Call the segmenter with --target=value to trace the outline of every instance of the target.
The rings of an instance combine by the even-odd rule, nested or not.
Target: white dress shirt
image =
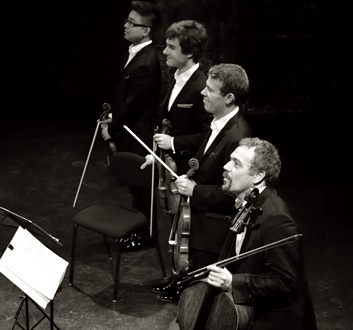
[[[209,147],[215,139],[219,133],[224,127],[231,118],[239,111],[239,107],[236,107],[234,110],[227,115],[219,119],[213,119],[210,125],[211,130],[212,128],[212,133],[209,139],[205,148],[204,153],[206,152]]]
[[[168,106],[168,111],[170,111],[170,109],[176,98],[182,89],[193,74],[199,67],[199,63],[196,63],[196,64],[186,71],[181,74],[179,74],[179,70],[178,68],[174,75],[175,83],[169,99]]]
[[[170,111],[171,107],[179,93],[193,74],[199,67],[199,63],[196,63],[196,64],[186,71],[181,74],[179,74],[179,69],[177,69],[177,70],[174,74],[175,83],[169,99],[168,106],[168,111]],[[174,137],[172,137],[171,140],[171,145],[173,153],[175,153],[174,141]]]
[[[144,42],[140,44],[133,46],[135,45],[130,45],[129,50],[128,48],[129,53],[129,56],[127,61],[124,67],[126,67],[128,63],[132,60],[139,51],[148,45],[152,43],[152,40],[150,40],[145,42]]]

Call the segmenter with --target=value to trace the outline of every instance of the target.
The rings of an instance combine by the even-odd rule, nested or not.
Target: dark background
[[[165,43],[164,31],[171,23],[183,19],[196,19],[206,26],[209,36],[207,60],[203,62],[205,67],[222,62],[230,62],[242,65],[248,73],[251,84],[251,100],[250,115],[307,112],[329,115],[333,108],[341,116],[345,114],[342,110],[349,102],[353,87],[350,10],[342,1],[329,2],[308,0],[224,0],[220,1],[208,0],[191,1],[187,0],[155,0],[162,13],[162,21],[155,34],[155,40],[164,68],[164,80],[171,73],[165,66],[163,52]],[[123,39],[123,20],[128,14],[130,1],[124,0],[64,0],[42,1],[11,1],[3,2],[1,10],[2,31],[1,66],[2,117],[11,118],[34,119],[46,117],[68,120],[93,120],[102,112],[101,105],[110,93],[111,81],[119,53],[125,51],[126,43]]]

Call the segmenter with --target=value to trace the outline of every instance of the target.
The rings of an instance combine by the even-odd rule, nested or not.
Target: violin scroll
[[[109,115],[111,112],[111,108],[110,104],[105,102],[105,103],[102,104],[103,112],[101,115],[99,120],[101,121],[106,120],[108,119]]]
[[[195,158],[191,158],[188,163],[188,164],[190,168],[187,172],[186,175],[189,178],[191,178],[198,169],[199,167],[199,163],[197,159]]]
[[[163,134],[167,134],[169,133],[169,129],[171,126],[171,124],[169,120],[165,118],[162,121],[163,130],[162,131]]]

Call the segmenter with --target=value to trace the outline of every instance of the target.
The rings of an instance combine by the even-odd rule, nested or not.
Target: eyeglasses
[[[149,27],[149,26],[141,24],[137,24],[133,22],[128,18],[126,18],[124,22],[124,23],[129,25],[129,27]]]

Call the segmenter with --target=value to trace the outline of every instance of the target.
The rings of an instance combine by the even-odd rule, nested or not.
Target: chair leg
[[[116,239],[117,250],[116,265],[115,275],[114,282],[113,301],[114,302],[118,301],[117,300],[118,291],[119,283],[120,268],[121,252],[121,244],[123,240],[121,239]]]
[[[104,240],[106,249],[108,255],[108,259],[112,259],[112,255],[111,252],[107,238],[104,234],[103,236]]]
[[[70,266],[69,281],[69,285],[73,285],[74,268],[75,264],[75,256],[76,242],[78,226],[77,224],[74,224],[72,241],[71,254]]]

